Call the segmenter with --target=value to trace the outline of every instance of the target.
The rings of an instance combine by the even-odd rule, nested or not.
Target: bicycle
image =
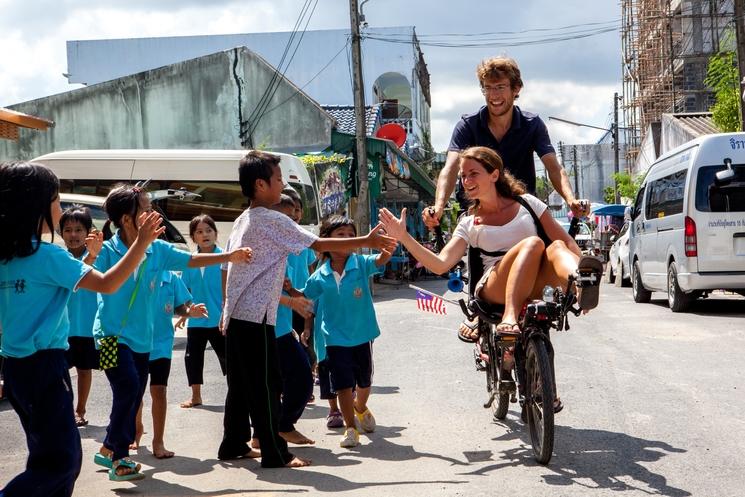
[[[521,418],[528,426],[534,457],[540,464],[547,464],[551,459],[554,440],[554,413],[556,394],[553,361],[553,349],[550,339],[550,330],[564,331],[570,328],[568,318],[569,313],[579,316],[581,310],[574,305],[577,301],[577,297],[572,289],[574,285],[592,284],[597,276],[592,274],[570,275],[566,288],[548,286],[544,288],[542,299],[526,303],[519,319],[521,333],[517,335],[498,334],[495,327],[500,323],[504,307],[480,300],[474,296],[474,288],[478,273],[473,271],[481,261],[477,250],[469,246],[468,265],[470,272],[468,302],[460,298],[459,303],[462,311],[470,321],[479,320],[479,339],[476,343],[475,353],[476,367],[486,372],[488,398],[483,408],[492,408],[495,419],[504,419],[509,409],[509,404],[518,402],[522,409]],[[569,235],[574,236],[578,224],[574,219]]]

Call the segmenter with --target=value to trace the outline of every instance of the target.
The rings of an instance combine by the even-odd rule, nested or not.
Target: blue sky
[[[472,40],[501,40],[493,46],[473,48],[446,48],[423,45],[422,49],[431,74],[433,143],[438,151],[446,148],[452,128],[460,115],[475,111],[483,102],[473,70],[480,60],[493,55],[507,55],[516,59],[521,67],[525,87],[518,102],[522,108],[538,113],[546,120],[549,115],[603,127],[610,124],[613,92],[620,91],[620,41],[618,30],[576,40],[530,45],[508,46],[503,42],[507,37],[520,42],[541,40],[559,34],[578,33],[609,25],[620,18],[620,7],[616,1],[564,0],[560,2],[544,0],[507,1],[503,0],[460,0],[456,2],[425,0],[370,0],[363,7],[369,27],[413,25],[423,42],[463,41],[468,38],[444,36],[451,34],[469,34]],[[3,34],[3,55],[0,59],[0,107],[73,89],[62,75],[66,70],[65,40],[231,33],[292,30],[303,3],[299,0],[246,1],[214,0],[207,2],[192,0],[100,0],[95,2],[74,0],[0,0],[0,30]],[[349,24],[348,0],[319,0],[308,29],[348,28]],[[602,135],[601,131],[548,121],[552,142],[593,143]],[[476,33],[501,33],[477,37]]]

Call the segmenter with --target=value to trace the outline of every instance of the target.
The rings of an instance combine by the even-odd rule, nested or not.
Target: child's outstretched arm
[[[384,208],[379,211],[381,223],[386,232],[401,242],[408,251],[422,264],[431,271],[437,274],[441,274],[446,272],[456,264],[463,256],[467,248],[467,243],[462,238],[456,237],[452,238],[439,254],[434,253],[417,242],[408,232],[406,228],[406,208],[402,209],[401,217],[397,218],[388,209]]]
[[[188,267],[192,268],[201,267],[229,262],[236,263],[247,263],[251,262],[253,256],[252,249],[248,247],[243,247],[228,252],[218,253],[196,253],[192,255],[188,263]]]
[[[147,247],[165,231],[165,227],[161,225],[162,217],[156,212],[141,213],[137,237],[122,259],[103,274],[95,269],[88,272],[81,280],[77,287],[96,292],[107,294],[116,292],[132,273],[143,258]]]
[[[392,253],[398,243],[394,238],[385,235],[381,233],[382,224],[379,224],[369,232],[367,236],[347,238],[318,238],[310,247],[319,252],[330,252],[337,251],[354,250],[365,247],[375,249]]]

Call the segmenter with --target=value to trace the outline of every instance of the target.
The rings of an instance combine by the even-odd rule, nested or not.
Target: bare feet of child
[[[310,460],[304,459],[297,457],[293,457],[293,459],[285,465],[285,467],[290,468],[296,468],[310,466],[312,461]]]
[[[310,439],[298,431],[294,430],[290,432],[279,432],[280,436],[285,439],[288,443],[292,443],[298,445],[311,445],[315,443],[314,440]]]
[[[200,406],[202,405],[202,401],[201,397],[196,397],[198,398],[193,398],[187,401],[182,402],[180,405],[181,408],[191,408],[195,407]]]
[[[259,438],[252,438],[250,442],[250,447],[254,449],[260,450],[260,443],[258,439]]]
[[[153,443],[152,450],[154,456],[158,459],[165,459],[173,457],[175,453],[166,449],[163,443]]]

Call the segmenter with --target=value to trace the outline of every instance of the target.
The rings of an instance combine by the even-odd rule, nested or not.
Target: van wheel
[[[616,280],[616,276],[613,271],[610,262],[606,263],[606,268],[605,279],[608,284],[613,284]]]
[[[671,311],[676,312],[685,312],[689,308],[696,297],[696,294],[687,294],[681,290],[677,282],[677,271],[675,262],[671,262],[668,268],[667,277],[668,301]]]
[[[632,292],[633,298],[636,303],[648,303],[651,298],[651,291],[645,289],[642,283],[640,270],[638,261],[635,261],[632,267]]]

